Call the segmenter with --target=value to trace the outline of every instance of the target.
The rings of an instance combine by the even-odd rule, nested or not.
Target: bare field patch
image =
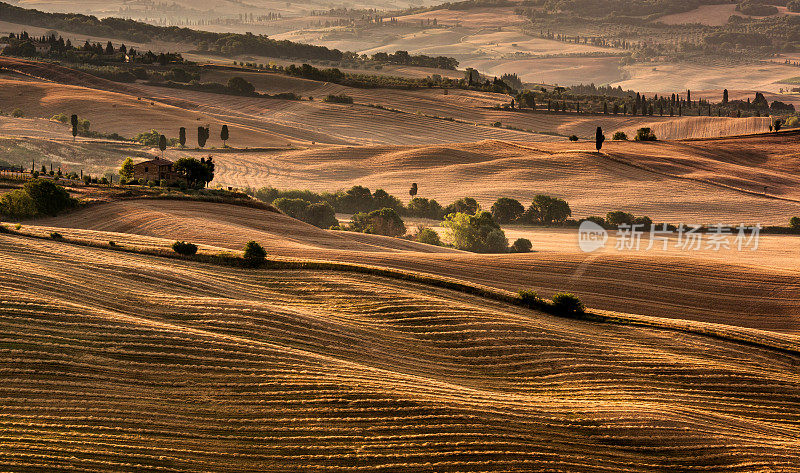
[[[618,57],[578,57],[542,58],[476,58],[465,61],[465,65],[473,67],[485,74],[498,77],[506,73],[517,73],[523,81],[534,83],[566,85],[586,84],[593,83],[598,84],[615,83],[620,80],[623,74]],[[566,48],[570,46],[563,43],[557,43]]]
[[[721,26],[727,23],[731,16],[736,16],[744,18],[764,18],[744,15],[736,11],[736,4],[726,3],[725,4],[709,5],[702,5],[695,9],[688,12],[668,15],[659,18],[655,21],[670,25],[697,23],[710,26]],[[767,17],[773,17],[789,15],[797,15],[797,13],[791,12],[784,6],[777,6],[779,12],[774,15],[770,15]]]
[[[477,8],[466,10],[451,10],[443,9],[410,15],[397,17],[398,21],[416,22],[421,20],[426,22],[436,20],[439,24],[448,25],[455,25],[472,28],[501,27],[524,24],[528,22],[526,18],[516,15],[513,8],[507,7],[500,7],[498,8]]]
[[[686,63],[657,63],[639,64],[623,67],[628,78],[611,82],[613,86],[621,86],[622,88],[661,94],[684,93],[688,89],[694,91],[730,89],[753,91],[749,93],[751,100],[756,90],[763,91],[777,92],[781,86],[777,84],[780,80],[798,75],[796,67],[775,63],[765,62],[751,65],[715,64],[702,65]]]
[[[743,135],[761,133],[767,133],[772,122],[769,117],[729,118],[711,117],[684,117],[679,119],[665,120],[661,119],[655,120],[651,123],[644,121],[632,126],[621,127],[613,131],[624,131],[628,137],[634,137],[638,128],[648,126],[659,139],[670,140],[689,138],[709,138],[738,135]]]
[[[729,18],[736,14],[736,4],[726,3],[725,4],[709,5],[702,5],[695,9],[687,12],[668,15],[660,17],[656,21],[669,25],[688,24],[697,23],[712,26],[721,26],[728,22]]]

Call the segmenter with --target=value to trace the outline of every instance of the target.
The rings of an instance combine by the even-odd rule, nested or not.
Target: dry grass
[[[516,469],[647,471],[657,468],[736,470],[796,468],[800,462],[795,446],[800,418],[796,356],[704,336],[639,327],[564,320],[437,289],[371,277],[322,272],[244,271],[0,235],[2,357],[3,436],[0,463],[11,469],[113,469],[118,471],[360,470],[506,471]]]
[[[422,196],[447,204],[466,195],[476,198],[487,209],[499,196],[514,197],[528,204],[539,193],[556,195],[570,202],[575,216],[604,215],[609,211],[619,209],[650,217],[657,221],[719,223],[754,223],[786,225],[790,217],[798,213],[798,162],[794,145],[795,135],[791,133],[719,140],[643,143],[606,141],[602,156],[594,153],[594,142],[521,144],[495,141],[477,143],[419,147],[338,147],[277,153],[228,153],[217,156],[217,182],[228,185],[258,187],[270,184],[276,187],[331,191],[359,185],[383,189],[405,199],[411,182],[418,182]],[[789,200],[763,197],[764,185],[769,195]]]
[[[98,206],[63,217],[30,223],[43,227],[23,226],[26,232],[34,231],[46,236],[55,229],[67,237],[105,243],[112,239],[123,245],[168,247],[174,239],[209,245],[209,251],[240,250],[248,240],[259,240],[271,256],[358,263],[450,277],[490,287],[515,291],[532,288],[547,297],[560,290],[577,293],[590,307],[621,312],[724,324],[790,333],[800,333],[800,289],[791,266],[778,271],[769,264],[770,259],[786,258],[781,245],[766,245],[759,255],[763,260],[759,262],[733,255],[723,260],[701,253],[616,253],[586,254],[578,252],[574,232],[565,233],[560,237],[530,235],[537,252],[523,255],[480,255],[449,251],[389,238],[319,230],[277,214],[221,204],[166,201],[129,201]]]
[[[397,20],[407,22],[432,21],[435,19],[439,24],[446,25],[457,25],[468,28],[481,28],[503,26],[519,25],[527,23],[526,19],[515,14],[513,8],[495,8],[476,8],[465,11],[463,10],[435,10],[423,13],[397,17]]]

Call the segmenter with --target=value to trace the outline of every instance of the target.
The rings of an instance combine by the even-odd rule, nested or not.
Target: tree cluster
[[[215,164],[212,157],[198,159],[194,158],[181,158],[177,160],[173,166],[173,170],[183,176],[186,180],[189,186],[198,188],[204,187],[214,179]]]

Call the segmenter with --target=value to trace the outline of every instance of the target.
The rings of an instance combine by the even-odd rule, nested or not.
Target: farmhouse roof
[[[159,165],[171,165],[175,164],[172,161],[158,157],[152,159],[138,163],[137,165],[146,164]]]

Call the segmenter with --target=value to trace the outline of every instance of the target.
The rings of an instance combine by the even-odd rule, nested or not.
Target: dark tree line
[[[226,55],[255,54],[273,57],[291,57],[324,60],[340,60],[343,52],[324,47],[291,42],[274,40],[262,35],[205,32],[188,28],[156,26],[128,19],[108,17],[102,19],[92,16],[70,13],[48,13],[33,9],[26,9],[0,2],[0,18],[6,21],[40,27],[56,29],[94,36],[111,37],[136,42],[147,42],[158,40],[173,42],[192,43],[202,47],[201,43],[211,51]]]

